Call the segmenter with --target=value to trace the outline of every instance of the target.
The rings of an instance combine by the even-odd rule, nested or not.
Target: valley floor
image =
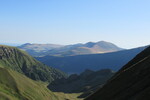
[[[78,96],[79,96],[83,93],[66,93],[58,92],[54,92],[54,93],[58,98],[59,100],[63,100],[61,99],[66,100],[83,100],[83,98],[78,98]]]

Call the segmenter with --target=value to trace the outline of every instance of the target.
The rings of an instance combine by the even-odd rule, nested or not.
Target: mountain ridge
[[[20,73],[21,73],[34,80],[48,81],[50,82],[54,80],[54,79],[61,78],[65,78],[66,76],[67,75],[63,72],[57,69],[50,67],[47,66],[38,61],[29,55],[25,52],[16,48],[17,47],[12,47],[8,46],[0,45],[0,65],[7,67],[5,68],[10,68]]]
[[[104,86],[104,87],[100,89],[92,95],[86,98],[85,100],[149,100],[150,98],[150,83],[149,79],[150,75],[150,47],[148,47],[129,62],[118,71]],[[108,94],[110,95],[107,95]]]
[[[147,47],[145,46],[143,47],[142,47],[126,50],[119,51],[115,52],[100,54],[93,54],[85,55],[67,56],[63,57],[53,56],[35,57],[38,60],[42,62],[47,65],[52,66],[70,74],[75,73],[80,73],[84,71],[86,69],[94,70],[107,69],[111,69],[115,71],[119,70],[121,67],[129,61],[135,56]]]
[[[123,48],[121,48],[112,43],[104,41],[101,41],[97,42],[88,42],[84,44],[81,43],[69,45],[64,45],[48,44],[35,44],[27,43],[17,47],[19,48],[26,51],[33,56],[43,56],[47,55],[60,56],[70,56],[75,55],[92,54],[100,53],[113,52],[123,50]]]

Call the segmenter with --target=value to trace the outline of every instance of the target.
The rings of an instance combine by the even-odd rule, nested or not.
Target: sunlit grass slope
[[[85,100],[82,98],[77,98],[83,93],[68,93],[58,92],[54,92],[56,96],[57,96],[59,100]]]
[[[76,97],[80,94],[73,94],[55,93],[51,92],[47,87],[48,83],[56,79],[63,78],[67,77],[68,76],[64,73],[58,70],[51,67],[49,67],[39,62],[25,52],[22,51],[14,47],[4,46],[0,45],[0,100],[69,100],[80,100]],[[42,82],[42,81],[46,81],[47,83]]]
[[[37,82],[32,80],[21,74],[10,69],[2,68],[1,66],[0,71],[0,100],[58,100],[56,96],[51,91],[47,89],[45,85],[40,82]]]
[[[50,82],[56,79],[63,78],[67,77],[66,76],[66,74],[61,71],[51,67],[49,67],[43,64],[36,60],[25,52],[14,47],[12,47],[0,45],[0,65],[2,65],[4,67],[10,68],[20,73],[21,73],[34,80],[48,81]]]

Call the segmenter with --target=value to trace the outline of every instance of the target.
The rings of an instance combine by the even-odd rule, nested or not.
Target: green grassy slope
[[[39,62],[25,52],[22,51],[14,47],[5,46],[1,45],[0,48],[0,65],[10,68],[16,71],[24,74],[28,77],[34,80],[48,81],[50,82],[56,79],[64,78],[68,76],[67,75],[61,71],[51,67],[49,67]]]
[[[0,67],[0,100],[59,100],[53,93],[46,88],[46,86],[40,82],[38,82],[34,81],[19,73],[10,69]]]
[[[65,78],[68,76],[64,73],[58,70],[47,66],[37,61],[26,53],[14,47],[12,47],[0,45],[0,100],[69,100],[76,100],[73,98],[75,98],[79,95],[77,94],[71,94],[55,93],[51,92],[47,87],[48,83],[41,81],[46,81],[50,82],[56,79]]]
[[[0,100],[84,100],[81,98],[76,98],[82,93],[72,93],[68,94],[57,92],[51,92],[47,87],[47,83],[44,83],[39,81],[35,81],[30,79],[24,75],[17,72],[8,68],[4,68],[3,66],[0,66]]]
[[[58,98],[60,100],[83,100],[85,98],[79,98],[77,97],[83,94],[81,93],[68,93],[58,92],[54,92],[54,93]]]

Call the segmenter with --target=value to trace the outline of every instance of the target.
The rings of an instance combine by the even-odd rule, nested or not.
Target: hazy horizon
[[[82,42],[78,43],[76,43],[72,44],[74,43],[70,44],[64,44],[50,43],[33,43],[29,42],[23,43],[0,43],[2,45],[15,46],[20,46],[27,43],[34,44],[50,44],[63,45],[69,45],[80,44],[84,44],[90,42],[94,42],[95,43],[100,41],[87,41],[89,42],[85,42],[81,43]],[[145,46],[150,45],[150,44],[142,45],[135,47],[131,47],[129,48],[123,47],[114,43],[112,44],[114,44],[121,48],[127,49],[138,48],[136,47],[141,47]],[[108,42],[112,43],[113,42],[107,41],[104,42]],[[103,41],[102,39],[101,41]]]
[[[44,1],[36,0],[16,0],[12,1],[10,0],[0,1],[0,14],[1,12],[0,21],[0,43],[15,43],[19,44],[30,43],[35,43],[46,44],[44,43],[59,44],[66,45],[80,43],[85,43],[90,41],[94,42],[101,41],[101,40],[110,42],[115,44],[120,47],[125,48],[133,48],[148,45],[150,44],[150,28],[149,30],[150,22],[150,5],[149,7],[150,1],[148,0],[124,0],[126,1],[118,0],[76,0],[60,0],[56,1],[52,0],[42,0]]]

